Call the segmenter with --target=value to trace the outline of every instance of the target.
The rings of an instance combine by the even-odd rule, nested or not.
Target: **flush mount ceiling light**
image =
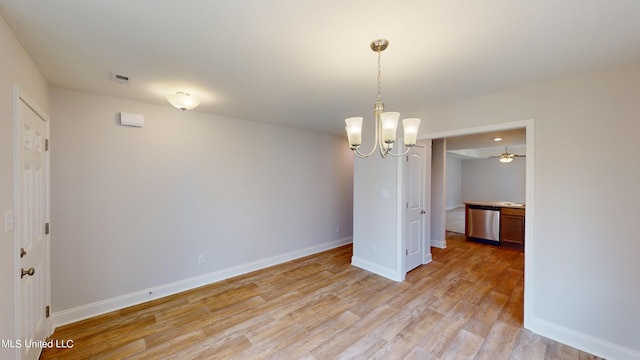
[[[388,40],[382,39],[372,41],[370,45],[372,50],[378,54],[377,98],[374,104],[374,127],[375,125],[374,145],[371,151],[366,154],[361,153],[359,149],[362,142],[362,125],[363,117],[353,117],[345,119],[347,136],[351,150],[359,157],[363,158],[371,156],[378,147],[382,157],[385,158],[389,155],[397,157],[406,155],[409,151],[411,147],[415,146],[420,119],[416,118],[407,118],[403,120],[404,136],[404,144],[408,149],[402,153],[398,154],[391,153],[396,137],[396,132],[397,124],[400,114],[397,112],[384,112],[384,106],[381,99],[381,52],[387,48],[389,43]]]
[[[166,95],[166,99],[175,107],[179,109],[184,111],[186,110],[190,110],[198,106],[200,102],[198,99],[186,92],[179,91],[179,92],[168,94]]]

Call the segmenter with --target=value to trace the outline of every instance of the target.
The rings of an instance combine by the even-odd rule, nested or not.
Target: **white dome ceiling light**
[[[200,100],[186,92],[178,91],[179,92],[168,94],[167,93],[166,98],[170,104],[179,109],[184,111],[193,109],[200,104]]]

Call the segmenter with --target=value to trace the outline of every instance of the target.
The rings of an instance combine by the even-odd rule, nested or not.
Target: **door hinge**
[[[49,223],[46,223],[45,226],[45,233],[47,236],[50,232],[50,228]]]
[[[409,161],[409,157],[407,154],[406,159],[407,163]]]
[[[405,250],[406,256],[408,256],[408,249]]]
[[[46,306],[45,309],[45,314],[48,319],[50,316],[50,306]]]
[[[408,202],[406,202],[406,204],[405,208],[408,209]]]
[[[48,151],[49,149],[49,139],[45,139],[45,151]]]

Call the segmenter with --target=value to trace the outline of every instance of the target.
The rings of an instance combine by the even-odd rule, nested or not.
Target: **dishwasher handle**
[[[471,209],[485,210],[496,211],[500,211],[500,208],[495,206],[485,205],[469,205],[468,208]]]

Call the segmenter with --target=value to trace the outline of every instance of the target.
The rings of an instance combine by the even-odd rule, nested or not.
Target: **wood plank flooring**
[[[72,349],[45,349],[40,359],[392,359],[599,359],[593,356],[534,334],[522,328],[523,306],[523,253],[490,245],[466,242],[462,236],[449,232],[447,249],[433,249],[434,261],[409,273],[405,282],[394,282],[349,265],[353,247],[349,245],[193,290],[58,328],[51,339],[75,341]]]

